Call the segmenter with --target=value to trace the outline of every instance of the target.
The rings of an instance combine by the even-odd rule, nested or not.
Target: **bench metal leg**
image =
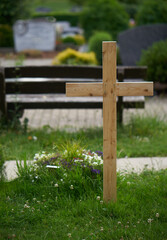
[[[2,117],[6,117],[7,111],[6,96],[6,88],[5,79],[4,68],[0,67],[0,118]]]

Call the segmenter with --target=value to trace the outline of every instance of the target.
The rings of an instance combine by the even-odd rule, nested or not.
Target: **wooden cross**
[[[66,95],[70,97],[85,96],[103,96],[103,198],[105,202],[114,201],[116,202],[117,197],[116,182],[116,163],[117,141],[117,129],[116,100],[117,96],[148,96],[153,95],[153,82],[127,82],[129,83],[121,82],[116,82],[116,42],[103,42],[103,83],[67,83],[66,88]]]

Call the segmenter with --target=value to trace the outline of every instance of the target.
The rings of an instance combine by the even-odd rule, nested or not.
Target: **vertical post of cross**
[[[116,42],[103,42],[103,198],[105,202],[113,201],[116,202],[117,198],[116,180],[117,182],[116,174],[116,154],[117,144],[116,127],[117,129],[116,110]]]

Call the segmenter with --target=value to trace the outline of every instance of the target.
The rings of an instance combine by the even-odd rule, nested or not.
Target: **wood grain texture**
[[[153,94],[153,83],[151,82],[126,82],[121,82],[116,84],[116,92],[117,96],[152,96]]]
[[[149,96],[153,95],[153,83],[151,82],[127,82],[119,82],[121,83],[116,83],[116,95],[119,96]],[[66,86],[66,94],[68,97],[89,96],[103,96],[103,83],[67,83]]]
[[[105,202],[114,201],[114,203],[117,199],[116,180],[117,182],[116,173],[116,158],[117,140],[116,131],[117,133],[116,118],[116,42],[103,42],[103,198]]]
[[[68,97],[89,96],[103,96],[103,84],[101,83],[67,83],[66,86],[66,96]]]

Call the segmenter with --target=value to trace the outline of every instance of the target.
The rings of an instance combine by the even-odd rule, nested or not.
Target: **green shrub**
[[[90,38],[89,43],[89,50],[95,52],[95,54],[99,64],[102,65],[102,42],[105,41],[111,41],[112,39],[112,38],[109,33],[105,32],[97,32]]]
[[[108,32],[112,35],[115,40],[116,38],[118,33],[128,28],[128,22],[129,18],[128,15],[122,5],[115,0],[99,0],[95,1],[90,1],[87,7],[85,7],[81,16],[81,24],[85,32],[85,36],[87,40],[88,39],[93,35],[94,31],[104,31]]]
[[[88,53],[84,53],[77,51],[73,49],[67,48],[69,49],[67,49],[60,53],[53,59],[52,64],[55,65],[63,64],[72,65],[96,65],[97,63],[97,61],[94,53],[92,52]]]
[[[0,47],[12,47],[13,45],[13,35],[12,28],[8,25],[0,25]]]
[[[12,25],[18,19],[26,18],[29,17],[30,11],[30,6],[29,6],[31,2],[27,0],[19,0],[15,1],[7,0],[1,0],[0,3],[0,23],[3,24],[7,24]]]
[[[141,25],[155,23],[166,23],[167,21],[167,1],[161,0],[147,0],[143,1],[140,7],[136,16],[136,19],[137,25]]]
[[[34,18],[41,18],[52,17],[56,19],[56,21],[66,21],[71,22],[69,23],[73,26],[78,26],[79,24],[80,13],[66,12],[52,12],[48,13],[35,13],[31,16]]]
[[[0,181],[3,180],[4,176],[4,164],[5,162],[3,152],[2,145],[0,145]]]
[[[85,38],[81,35],[76,35],[74,36],[68,36],[62,39],[61,41],[64,43],[72,43],[78,46],[83,45],[85,42]]]
[[[157,82],[155,81],[162,82],[166,82],[167,84],[167,39],[166,41],[162,41],[154,43],[151,47],[144,51],[143,52],[140,60],[139,65],[145,65],[148,67],[147,76],[147,80]]]

